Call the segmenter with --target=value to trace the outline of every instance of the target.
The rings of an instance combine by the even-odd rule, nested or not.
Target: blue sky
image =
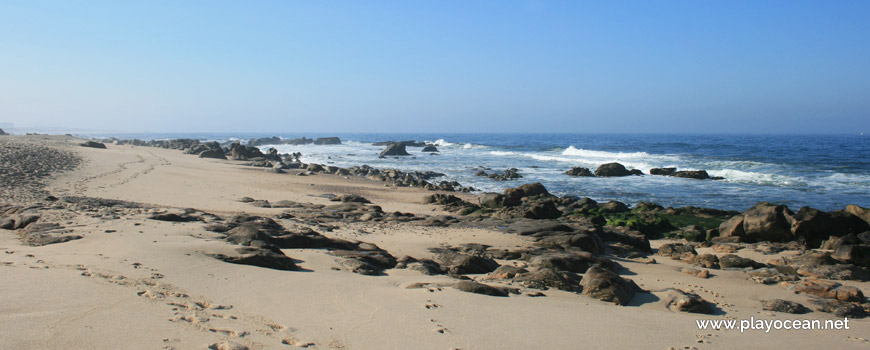
[[[64,1],[0,1],[0,123],[13,123],[18,127],[53,127],[89,130],[152,132],[521,132],[760,133],[870,133],[870,1],[598,1]]]

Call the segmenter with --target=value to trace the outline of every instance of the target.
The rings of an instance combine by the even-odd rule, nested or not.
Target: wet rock
[[[791,301],[780,299],[771,299],[767,300],[761,300],[763,310],[786,313],[793,314],[803,314],[811,312],[811,310],[803,305],[799,303]]]
[[[439,151],[436,146],[432,145],[426,145],[421,151],[421,152],[430,153],[439,152]]]
[[[472,281],[460,281],[453,285],[455,289],[466,292],[486,295],[493,296],[506,297],[510,294],[503,289],[479,283]]]
[[[642,291],[633,281],[624,279],[612,271],[596,266],[589,269],[583,277],[580,283],[582,289],[582,294],[602,301],[612,302],[617,305],[625,305],[629,303],[637,293]]]
[[[669,176],[673,176],[676,172],[677,169],[673,167],[669,167],[671,168],[654,168],[650,169],[650,174],[652,175]]]
[[[595,175],[599,177],[620,177],[633,175],[630,171],[625,168],[622,164],[618,163],[606,163],[608,164],[603,164],[598,167],[595,172]]]
[[[313,143],[316,145],[337,145],[341,144],[341,141],[339,137],[321,137],[323,138],[319,138],[315,139]]]
[[[564,173],[570,176],[585,177],[589,177],[596,176],[589,170],[591,169],[580,167],[573,167]]]
[[[706,179],[710,179],[710,177],[705,170],[697,170],[693,171],[676,171],[673,175],[674,177],[687,178],[703,180]]]

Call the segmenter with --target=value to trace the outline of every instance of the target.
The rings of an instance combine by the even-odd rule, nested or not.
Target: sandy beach
[[[705,268],[695,256],[734,254],[772,268],[774,261],[807,253],[804,249],[780,249],[765,243],[696,244],[681,240],[650,240],[651,252],[626,256],[617,252],[618,247],[602,238],[601,252],[565,251],[525,253],[526,257],[486,255],[494,251],[520,252],[541,247],[537,237],[506,232],[500,225],[468,216],[445,222],[457,214],[438,204],[423,204],[426,197],[439,192],[413,187],[398,187],[362,177],[317,173],[298,177],[299,168],[273,174],[240,161],[200,158],[174,149],[108,144],[106,149],[78,146],[83,140],[62,136],[0,136],[6,150],[14,145],[40,145],[48,153],[65,152],[81,161],[48,169],[46,175],[23,182],[3,183],[5,213],[39,218],[25,227],[0,231],[0,349],[492,349],[601,349],[868,348],[870,319],[849,317],[847,330],[759,330],[699,329],[696,320],[843,320],[834,313],[818,311],[817,296],[795,286],[808,281],[830,281],[833,299],[865,307],[870,284],[857,278],[830,280],[799,276],[761,283],[745,268]],[[571,291],[545,286],[515,277],[519,268],[534,272],[542,267],[534,262],[557,253],[578,255],[616,272],[607,283],[633,281],[640,289],[631,291],[625,303],[603,300],[587,293],[594,288],[590,274],[565,272]],[[489,257],[501,267],[495,273],[474,271],[475,264],[450,266],[443,256]],[[763,309],[762,301],[775,299],[795,302],[814,310],[800,315]],[[222,261],[240,255],[239,247],[261,255],[258,265],[287,266],[287,270]],[[698,300],[710,309],[708,313],[681,312],[679,298]],[[272,249],[261,242],[288,242],[305,236],[310,247]],[[440,262],[447,273],[425,274],[427,259]],[[662,253],[668,248],[693,246],[694,256]],[[362,196],[372,204],[330,201],[342,197]],[[476,194],[443,192],[476,204]],[[245,227],[256,227],[248,236],[229,234]],[[490,287],[456,286],[460,282],[475,281]],[[598,224],[594,232],[610,232]],[[365,221],[361,214],[382,219]],[[466,244],[485,244],[483,250]]]

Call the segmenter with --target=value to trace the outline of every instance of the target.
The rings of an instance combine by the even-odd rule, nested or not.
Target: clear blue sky
[[[843,133],[870,132],[870,1],[313,1],[67,1],[7,0],[0,2],[0,123],[30,126],[119,131],[374,132],[482,132]]]

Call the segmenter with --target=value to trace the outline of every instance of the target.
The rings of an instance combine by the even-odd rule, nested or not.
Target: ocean
[[[294,134],[141,134],[87,135],[81,136],[153,139],[186,138],[223,141],[275,136],[287,138],[339,136],[342,145],[274,145],[282,153],[302,152],[302,161],[345,167],[365,164],[378,168],[394,168],[404,170],[430,170],[446,174],[445,180],[454,180],[482,191],[498,192],[524,183],[541,182],[552,194],[590,197],[598,201],[618,200],[630,204],[645,201],[673,207],[696,206],[743,211],[760,201],[785,204],[794,210],[806,205],[826,211],[842,209],[848,204],[870,207],[870,137],[859,135],[648,135],[626,134]],[[705,170],[712,176],[722,176],[724,180],[699,180],[647,175],[616,178],[571,177],[563,173],[572,167],[586,167],[594,171],[600,164],[618,162],[648,174],[652,167],[675,167],[679,170]],[[377,158],[383,147],[371,143],[388,140],[418,140],[435,144],[440,151],[436,156],[421,152],[421,148],[408,147],[411,157]],[[497,181],[474,175],[482,166],[489,173],[515,167],[523,177],[517,180]],[[273,146],[261,146],[264,151]]]

